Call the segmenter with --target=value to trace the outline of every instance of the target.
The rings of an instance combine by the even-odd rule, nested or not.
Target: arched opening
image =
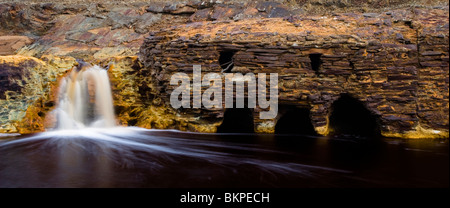
[[[217,133],[252,133],[254,132],[254,128],[253,113],[251,109],[247,108],[229,108],[225,110],[224,117],[222,124],[217,128]]]
[[[376,137],[380,135],[380,128],[379,128],[377,116],[372,113],[365,107],[363,103],[347,94],[342,94],[340,98],[333,103],[331,108],[332,112],[329,118],[329,124],[331,131],[330,133],[334,135],[344,135],[355,136],[372,137]]]
[[[220,51],[219,62],[219,63],[222,69],[222,72],[227,73],[231,72],[234,66],[234,60],[233,60],[235,53],[234,51],[222,51],[221,53]]]
[[[275,134],[294,134],[313,135],[317,135],[313,125],[310,118],[310,110],[306,108],[286,107],[280,107],[280,110],[284,110],[281,108],[285,108],[283,114],[277,122],[275,128]]]

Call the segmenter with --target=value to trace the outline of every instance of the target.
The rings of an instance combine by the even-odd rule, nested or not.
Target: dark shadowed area
[[[217,134],[204,134],[165,130],[148,130],[136,128],[115,128],[111,129],[93,129],[58,131],[24,136],[5,138],[0,141],[0,179],[0,187],[229,187],[410,187],[449,187],[449,151],[448,140],[417,140],[385,139],[377,141],[304,136],[299,135]]]

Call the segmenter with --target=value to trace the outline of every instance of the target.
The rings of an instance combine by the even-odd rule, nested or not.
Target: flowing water
[[[56,110],[58,120],[57,125],[57,129],[79,129],[87,127],[111,127],[115,126],[115,119],[113,105],[112,95],[107,71],[97,66],[90,67],[80,70],[72,70],[69,76],[62,79],[60,84],[58,106]]]
[[[239,134],[206,134],[182,132],[173,130],[151,130],[132,127],[116,127],[109,83],[106,71],[94,65],[94,67],[73,72],[61,81],[58,107],[57,108],[58,122],[55,130],[36,134],[24,135],[0,134],[0,187],[300,187],[449,187],[449,147],[448,140],[405,140],[384,138],[379,140],[372,140],[357,138],[334,138],[299,135]]]
[[[113,128],[89,128],[81,130],[62,130],[0,139],[0,187],[449,187],[449,169],[448,140],[411,140],[385,139],[376,142],[320,137],[244,134],[207,134],[191,133],[169,130],[151,130],[129,127],[117,127]]]

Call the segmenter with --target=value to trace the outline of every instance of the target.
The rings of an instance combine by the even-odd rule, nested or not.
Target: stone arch
[[[331,135],[347,135],[369,137],[377,137],[381,135],[380,132],[379,118],[366,107],[363,102],[346,93],[341,94],[339,98],[333,102],[330,109],[331,113],[329,117],[329,129]]]
[[[281,105],[279,108],[280,116],[276,123],[275,128],[275,134],[298,134],[313,135],[317,135],[317,134],[312,123],[310,113],[311,115],[310,109],[305,107],[301,107],[285,105]]]
[[[254,133],[254,124],[253,109],[247,108],[227,108],[224,113],[224,117],[223,121],[221,125],[217,127],[217,133]]]

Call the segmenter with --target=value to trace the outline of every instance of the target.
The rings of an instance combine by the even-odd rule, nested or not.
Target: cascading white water
[[[59,102],[56,110],[57,112],[57,124],[56,129],[60,130],[67,129],[78,129],[88,127],[113,127],[116,125],[113,105],[112,93],[111,92],[109,78],[106,70],[101,68],[98,66],[93,66],[88,68],[84,68],[80,70],[74,69],[69,76],[65,77],[61,80],[59,92]]]

